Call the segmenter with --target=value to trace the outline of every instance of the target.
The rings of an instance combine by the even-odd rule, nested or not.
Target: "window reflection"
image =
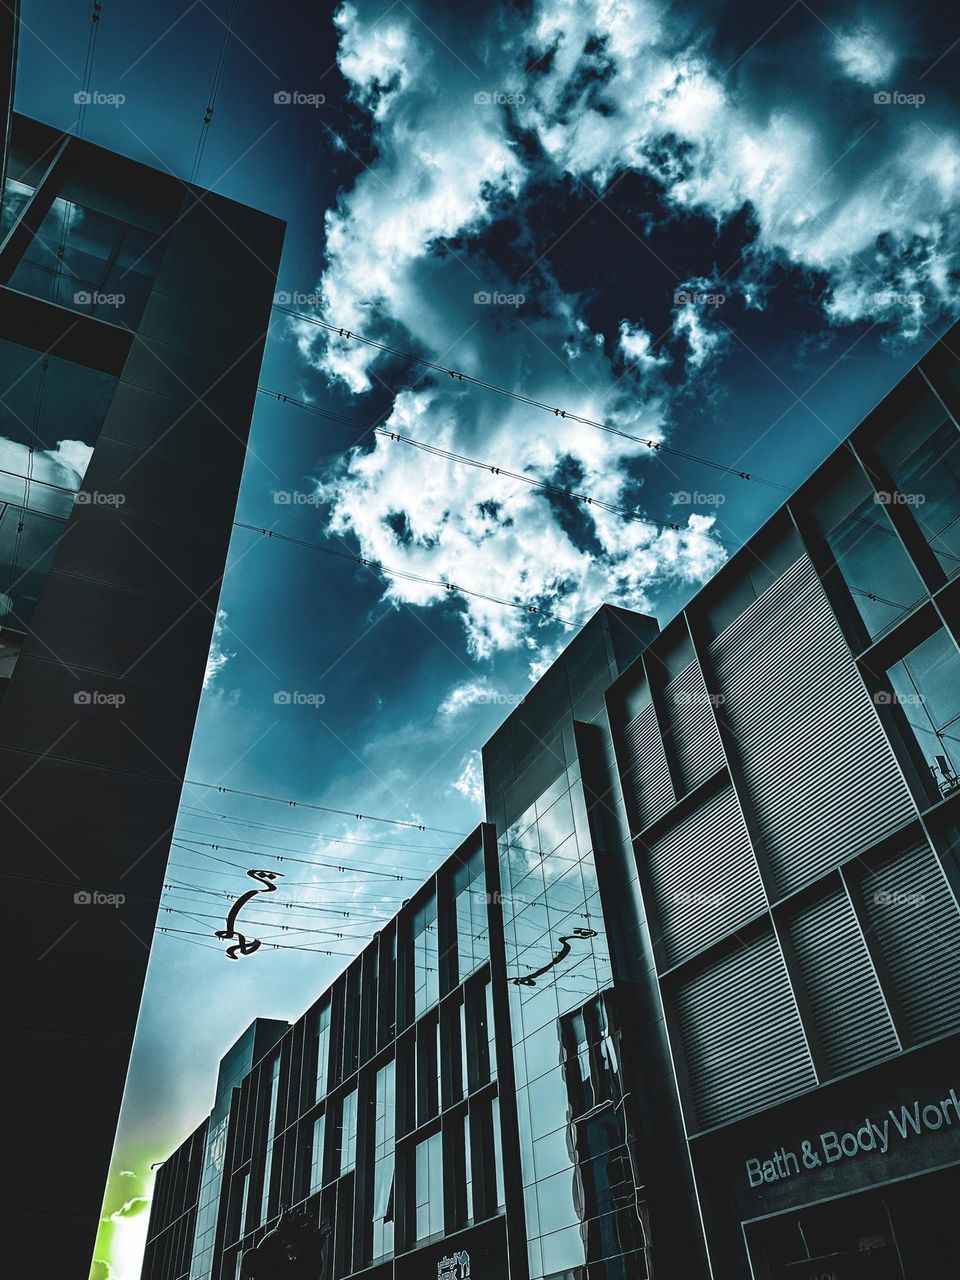
[[[579,771],[566,771],[506,833],[500,849],[509,990],[518,1093],[517,1102],[531,1278],[583,1275],[640,1280],[647,1275],[644,1234],[631,1165],[617,1037],[609,1006],[612,976],[597,889],[597,880]]]
[[[929,770],[934,795],[950,795],[960,787],[960,657],[953,639],[944,629],[936,632],[887,671],[895,700],[904,714]]]
[[[374,1141],[373,1236],[372,1260],[377,1260],[393,1252],[394,1244],[394,1174],[395,1108],[395,1063],[391,1061],[377,1073],[375,1088]]]
[[[442,1139],[440,1133],[436,1133],[417,1145],[415,1152],[415,1241],[421,1241],[440,1233],[444,1230]]]
[[[951,422],[944,422],[934,434],[903,463],[893,473],[899,490],[909,504],[909,508],[946,574],[952,577],[960,568],[960,443],[960,435]]]
[[[340,1166],[339,1173],[343,1174],[353,1169],[356,1163],[357,1141],[357,1091],[355,1087],[343,1099],[341,1103],[340,1133],[339,1152]]]
[[[262,1185],[260,1221],[264,1222],[268,1219],[274,1151],[274,1142],[277,1130],[277,1115],[279,1091],[280,1060],[278,1055],[271,1063],[267,1101],[265,1151],[265,1161]]]
[[[0,341],[0,626],[22,632],[28,629],[44,582],[71,513],[116,386],[116,379],[65,360],[13,343]]]
[[[34,188],[23,182],[8,176],[5,181],[0,212],[0,243],[4,240],[18,220],[33,192]]]
[[[413,927],[414,989],[414,1003],[415,1017],[419,1017],[439,1000],[439,953],[437,923],[437,907],[435,895],[415,913]]]
[[[323,1181],[324,1163],[323,1165],[325,1126],[325,1114],[321,1114],[314,1119],[312,1129],[310,1151],[310,1172],[308,1194],[312,1194],[321,1188]]]
[[[489,958],[488,912],[488,902],[483,864],[482,850],[478,849],[455,873],[453,883],[457,937],[457,965],[460,982],[464,980]]]
[[[327,1092],[329,1073],[331,1025],[331,1009],[329,1003],[318,1011],[316,1019],[316,1097],[319,1101]]]
[[[925,592],[916,571],[903,548],[881,504],[876,503],[874,495],[865,500],[829,534],[826,540],[840,574],[849,591],[869,637],[874,639],[912,609]]]
[[[134,327],[142,315],[164,248],[153,234],[58,196],[52,204],[10,278],[9,287],[112,323]]]

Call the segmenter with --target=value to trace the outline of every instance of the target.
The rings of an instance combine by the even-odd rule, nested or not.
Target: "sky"
[[[236,519],[398,569],[410,578],[235,529],[159,925],[154,941],[93,1273],[100,1280],[138,1278],[154,1162],[165,1158],[210,1110],[218,1059],[256,1015],[296,1019],[378,926],[481,818],[478,747],[603,600],[669,619],[957,318],[960,155],[956,34],[939,28],[934,4],[673,4],[647,0],[532,0],[529,4],[344,3],[104,0],[83,136],[274,214],[289,224],[260,383],[312,407],[258,397]],[[73,131],[90,30],[89,7],[74,0],[23,0],[17,110]],[[303,932],[261,931],[283,945],[232,964],[210,936],[229,896],[245,891],[244,868],[283,852],[304,858],[259,918]],[[446,376],[328,331],[318,319],[614,429],[605,431]],[[361,820],[203,788],[202,782],[371,816]],[[369,431],[371,425],[488,465],[474,467]],[[223,71],[209,128],[201,128],[231,12]],[[489,595],[566,619],[565,623],[482,598]],[[592,496],[588,505],[544,486]]]

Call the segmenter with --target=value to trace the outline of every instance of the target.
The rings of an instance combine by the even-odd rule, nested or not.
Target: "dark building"
[[[83,1277],[89,1268],[162,884],[218,601],[284,230],[277,220],[14,114],[5,155],[0,250],[0,819],[3,889],[12,908],[4,931],[7,972],[17,974],[4,999],[2,1052],[9,1088],[3,1214],[8,1270],[31,1275],[41,1256],[43,1274]]]
[[[440,1280],[956,1280],[958,1263],[950,1220],[960,1183],[960,572],[960,374],[950,348],[959,331],[940,342],[662,633],[650,618],[606,606],[586,625],[483,749],[487,820],[232,1092],[211,1273],[148,1259],[143,1280],[237,1280],[242,1255],[275,1223],[281,1206],[300,1206],[332,1232],[323,1279]],[[159,1171],[158,1201],[183,1174],[181,1151]]]

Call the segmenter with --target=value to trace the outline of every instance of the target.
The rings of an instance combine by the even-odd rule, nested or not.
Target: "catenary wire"
[[[273,308],[293,318],[316,326],[346,339],[356,341],[399,358],[447,375],[455,381],[486,389],[524,404],[550,413],[557,417],[579,423],[642,445],[653,451],[678,457],[745,480],[749,480],[789,493],[789,487],[747,471],[673,447],[651,439],[635,436],[611,425],[565,410],[519,392],[510,390],[491,382],[366,337],[350,330],[274,302]]]
[[[432,579],[406,571],[392,568],[379,561],[362,557],[308,540],[286,535],[269,528],[256,526],[242,521],[234,521],[234,527],[244,529],[271,540],[278,540],[356,563],[362,566],[375,569],[386,576],[443,588],[449,592],[469,596],[545,618],[570,627],[580,627],[585,619],[585,615],[575,620],[562,617],[532,604],[508,600],[481,592],[441,579]]]
[[[190,176],[190,183],[196,182],[218,95],[226,62],[229,44],[233,31],[239,0],[234,0],[225,26],[211,87],[204,113],[193,165]]]
[[[418,440],[410,436],[373,424],[367,425],[333,412],[325,410],[289,395],[258,386],[259,392],[286,404],[291,404],[317,416],[362,429],[363,434],[374,434],[455,463],[518,481],[547,493],[597,507],[629,520],[648,523],[672,531],[681,531],[681,525],[674,521],[668,521],[645,514],[638,508],[632,510],[615,505],[587,494],[554,484]]]
[[[312,802],[300,801],[265,793],[260,793],[187,778],[183,785],[191,785],[215,791],[222,794],[237,795],[268,802],[283,804],[291,808],[298,808],[335,814],[361,820],[390,824],[417,830],[449,835],[463,839],[467,833],[459,832],[404,820],[376,816],[322,805]]]

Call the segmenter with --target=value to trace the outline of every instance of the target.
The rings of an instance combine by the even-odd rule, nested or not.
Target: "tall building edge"
[[[89,1270],[169,849],[216,614],[284,232],[284,223],[15,113],[6,154],[0,265],[0,372],[7,390],[0,418],[6,460],[0,486],[0,778],[4,890],[19,906],[4,936],[9,965],[22,976],[5,1001],[2,1042],[17,1105],[9,1117],[4,1218],[14,1270],[28,1275],[43,1255],[45,1271],[79,1277]],[[50,1194],[50,1150],[69,1151]]]

